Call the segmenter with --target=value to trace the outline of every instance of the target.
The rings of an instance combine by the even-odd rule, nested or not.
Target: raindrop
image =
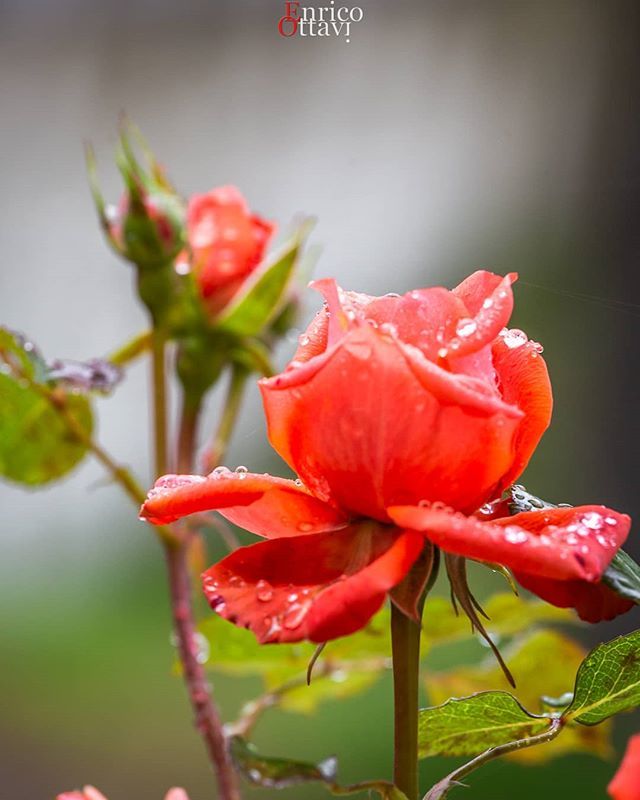
[[[268,582],[264,580],[259,580],[256,586],[256,595],[258,600],[262,602],[267,602],[272,600],[274,592],[272,588]]]
[[[311,604],[310,600],[303,603],[295,603],[291,605],[285,613],[283,620],[284,627],[289,630],[293,630],[299,627],[302,623],[308,611]]]
[[[544,352],[544,348],[540,343],[533,341],[531,343],[533,351],[537,354],[541,354]]]
[[[294,481],[294,484],[299,487],[303,487],[304,486],[303,482],[300,478],[296,478]]]
[[[310,342],[310,338],[308,335],[304,334],[299,337],[299,342],[300,346],[304,347],[308,346]]]
[[[218,466],[210,473],[209,477],[215,478],[219,478],[225,475],[230,474],[231,471],[227,467],[223,466]]]
[[[528,339],[527,335],[522,331],[518,329],[504,329],[500,334],[505,345],[510,349],[515,349],[522,346],[527,343]]]
[[[443,347],[438,350],[438,357],[443,359],[447,357],[448,353],[448,349],[445,347]]]
[[[476,332],[478,326],[476,321],[469,318],[462,318],[458,323],[456,329],[456,334],[462,338],[468,338]]]
[[[602,527],[602,519],[601,515],[595,512],[590,512],[582,516],[581,523],[591,530],[596,530]]]
[[[399,298],[400,296],[400,294],[392,292],[385,294],[384,296],[388,298]]]
[[[511,529],[507,528],[505,533],[505,537],[508,542],[512,544],[519,544],[523,543],[527,541],[528,537],[527,533],[516,528]]]
[[[494,300],[490,297],[484,300],[482,304],[482,308],[485,309],[490,309],[494,304]]]
[[[188,261],[181,260],[175,263],[175,270],[177,274],[182,276],[186,275],[190,273],[190,265]]]
[[[239,479],[245,479],[247,475],[248,471],[247,467],[242,465],[239,465],[235,470],[235,472]]]

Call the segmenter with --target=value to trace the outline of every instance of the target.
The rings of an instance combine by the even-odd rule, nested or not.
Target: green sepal
[[[287,243],[251,275],[241,292],[216,320],[214,324],[216,329],[240,337],[257,336],[276,318],[286,304],[289,286],[295,271],[304,241],[310,230],[311,225],[309,221],[300,227]]]

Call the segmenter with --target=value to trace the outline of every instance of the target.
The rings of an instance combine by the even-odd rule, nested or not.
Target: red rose
[[[192,257],[192,268],[196,276],[202,296],[211,315],[216,314],[226,305],[242,284],[264,258],[266,248],[275,230],[275,224],[251,213],[245,200],[237,188],[230,186],[223,186],[201,195],[194,195],[189,201],[187,215],[187,234]]]
[[[636,734],[629,740],[624,757],[616,774],[608,786],[608,792],[613,800],[640,800],[640,734]]]
[[[550,420],[553,396],[540,347],[519,330],[505,330],[513,305],[511,285],[515,279],[478,271],[451,292],[437,287],[381,298],[341,291],[331,279],[315,283],[327,301],[302,337],[293,361],[283,374],[260,382],[271,444],[302,479],[297,481],[218,470],[208,477],[166,476],[155,485],[141,512],[154,523],[166,523],[187,514],[217,508],[228,520],[270,540],[237,550],[204,574],[204,589],[213,608],[224,617],[252,629],[261,641],[328,640],[358,630],[380,608],[388,591],[403,579],[423,549],[425,537],[448,553],[507,566],[524,585],[554,604],[575,607],[584,619],[610,618],[631,606],[598,581],[629,532],[630,518],[599,506],[549,509],[496,518],[496,505],[483,514],[485,504],[495,499],[520,476]]]

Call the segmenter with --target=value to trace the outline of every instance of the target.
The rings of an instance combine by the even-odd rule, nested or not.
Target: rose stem
[[[189,537],[182,535],[163,542],[167,565],[171,611],[183,676],[194,714],[196,727],[204,740],[210,760],[216,776],[221,800],[241,800],[224,733],[220,714],[212,699],[211,690],[202,664],[198,661],[195,619],[193,609],[188,559]],[[167,411],[165,335],[155,326],[152,335],[152,370],[155,460],[156,477],[167,472]],[[183,410],[188,408],[193,420],[181,420],[180,431],[187,431],[188,444],[182,445],[182,457],[190,472],[195,440],[195,431],[198,409],[192,410],[186,401]]]
[[[409,618],[391,602],[391,623],[394,691],[394,783],[406,796],[408,800],[418,800],[418,684],[419,678],[420,624]]]
[[[154,420],[155,474],[155,479],[167,473],[167,399],[165,370],[166,352],[166,337],[161,328],[153,326],[151,347],[152,357],[153,416]]]

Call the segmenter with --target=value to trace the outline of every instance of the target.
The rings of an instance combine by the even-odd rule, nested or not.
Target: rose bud
[[[187,235],[191,261],[191,268],[196,278],[200,292],[210,317],[215,317],[230,301],[264,258],[267,246],[275,231],[276,225],[251,212],[242,194],[233,186],[222,186],[205,194],[195,195],[189,200],[187,214]]]

